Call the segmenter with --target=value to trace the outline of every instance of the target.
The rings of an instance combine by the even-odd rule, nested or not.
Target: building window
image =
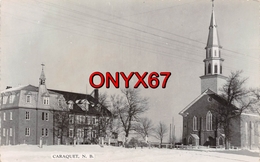
[[[221,59],[221,51],[219,49],[219,56]]]
[[[49,119],[49,113],[46,113],[45,116],[46,117],[45,120],[48,121]]]
[[[211,131],[212,129],[212,113],[209,111],[206,116],[206,130]]]
[[[14,120],[12,118],[12,112],[10,112],[10,120]]]
[[[9,103],[13,103],[15,95],[11,95],[9,98]]]
[[[248,126],[246,121],[245,123],[245,137],[246,145],[248,142]]]
[[[88,121],[88,117],[86,115],[85,120],[85,124],[86,124],[90,123]]]
[[[58,99],[58,107],[62,107],[62,100],[60,99]]]
[[[49,97],[43,97],[43,104],[45,105],[49,105]]]
[[[31,103],[31,95],[26,95],[26,103]]]
[[[73,129],[69,129],[69,137],[73,137]]]
[[[12,128],[10,128],[10,135],[12,138]]]
[[[96,130],[92,131],[92,137],[95,138],[96,136],[96,131],[94,131]]]
[[[26,111],[25,118],[27,120],[31,119],[30,118],[30,115],[28,111]]]
[[[25,136],[30,136],[30,128],[25,128]]]
[[[48,129],[46,127],[45,132],[45,136],[48,137]]]
[[[254,124],[255,123],[251,122],[251,143],[254,144],[255,144],[255,139],[254,141],[255,135]]]
[[[8,96],[4,96],[3,99],[3,104],[6,104],[7,102]]]
[[[42,120],[44,120],[44,112],[42,112]]]
[[[81,129],[77,129],[77,137],[81,137]]]
[[[96,119],[94,117],[92,120],[92,124],[96,124]]]
[[[208,74],[212,73],[211,72],[211,64],[209,62],[208,67]]]
[[[220,74],[222,74],[222,65],[220,65]]]
[[[3,120],[6,121],[6,113],[4,111],[3,116]]]
[[[69,124],[73,124],[74,122],[74,116],[70,114],[69,117]]]
[[[3,128],[3,135],[5,138],[5,128]]]
[[[44,133],[44,128],[42,128],[42,136],[44,136],[45,132]]]
[[[218,72],[218,66],[216,65],[214,66],[214,70],[215,72],[213,73],[217,74]]]
[[[193,130],[196,131],[198,130],[197,127],[198,129],[197,124],[197,117],[195,115],[193,118]]]

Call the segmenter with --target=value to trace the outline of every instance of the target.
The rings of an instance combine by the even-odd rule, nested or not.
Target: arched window
[[[190,136],[188,140],[188,144],[191,145],[192,145],[192,137]]]
[[[219,137],[219,145],[223,145],[222,146],[224,145],[224,141],[223,137]]]
[[[218,66],[216,64],[214,67],[214,73],[217,74],[218,72]]]
[[[211,131],[212,129],[212,114],[209,110],[206,116],[206,130]]]
[[[198,130],[197,123],[197,117],[195,115],[193,118],[193,130],[196,131]]]
[[[208,67],[208,74],[212,73],[211,72],[211,64],[209,62]]]

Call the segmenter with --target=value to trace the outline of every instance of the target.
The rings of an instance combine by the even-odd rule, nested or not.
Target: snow
[[[171,149],[145,148],[141,149],[140,147],[135,149],[133,148],[127,148],[108,146],[101,147],[97,145],[87,145],[67,146],[61,146],[63,145],[55,146],[43,146],[43,148],[33,145],[19,145],[15,146],[0,146],[1,162],[54,162],[73,161],[79,162],[83,161],[100,162],[139,162],[143,161],[156,162],[169,162],[175,161],[180,162],[184,161],[203,162],[215,162],[213,161],[222,162],[232,162],[236,161],[247,162],[255,162],[259,161],[259,152],[252,152],[245,150],[235,150],[231,151],[219,150],[218,151],[214,150],[185,150]],[[89,158],[91,154],[94,158]]]

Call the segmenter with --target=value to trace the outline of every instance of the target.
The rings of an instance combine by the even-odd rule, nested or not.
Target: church
[[[0,103],[0,145],[13,145],[22,144],[39,145],[41,143],[45,145],[66,144],[72,144],[76,141],[77,144],[82,144],[97,143],[100,137],[105,137],[107,134],[105,127],[101,127],[100,122],[105,122],[109,123],[109,117],[111,116],[111,112],[105,107],[99,103],[98,98],[99,96],[98,89],[95,89],[91,95],[51,89],[47,89],[44,69],[42,66],[42,71],[39,80],[39,86],[27,85],[15,87],[7,87],[7,89],[1,92]]]
[[[220,147],[220,148],[225,146],[225,134],[223,130],[215,120],[215,114],[209,108],[212,103],[224,104],[225,100],[219,95],[221,94],[220,89],[226,81],[227,77],[222,75],[223,64],[224,60],[221,56],[221,47],[218,34],[217,27],[214,10],[214,3],[212,3],[212,11],[210,23],[207,43],[205,48],[206,52],[206,58],[203,60],[204,64],[204,75],[200,76],[201,82],[201,94],[181,111],[179,114],[183,117],[183,125],[182,142],[184,145],[201,146],[215,147]],[[242,148],[246,148],[250,149],[257,148],[260,143],[260,116],[256,114],[250,113],[242,113],[239,117],[231,121],[232,123],[231,132],[231,139],[230,143],[231,147]]]

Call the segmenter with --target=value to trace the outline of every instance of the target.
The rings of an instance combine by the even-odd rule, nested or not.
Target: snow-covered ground
[[[67,161],[74,162],[89,161],[94,162],[98,161],[103,162],[139,162],[143,161],[152,162],[186,162],[190,161],[195,162],[215,162],[213,161],[222,162],[232,162],[236,161],[245,162],[259,162],[260,158],[258,152],[250,152],[245,150],[231,151],[219,150],[221,151],[206,151],[180,150],[174,149],[142,148],[144,149],[138,148],[137,149],[131,148],[129,149],[120,147],[106,146],[102,147],[95,145],[79,145],[74,147],[72,146],[43,146],[43,148],[39,148],[38,146],[30,145],[19,145],[17,146],[4,146],[0,147],[1,158],[1,162],[60,162]]]

